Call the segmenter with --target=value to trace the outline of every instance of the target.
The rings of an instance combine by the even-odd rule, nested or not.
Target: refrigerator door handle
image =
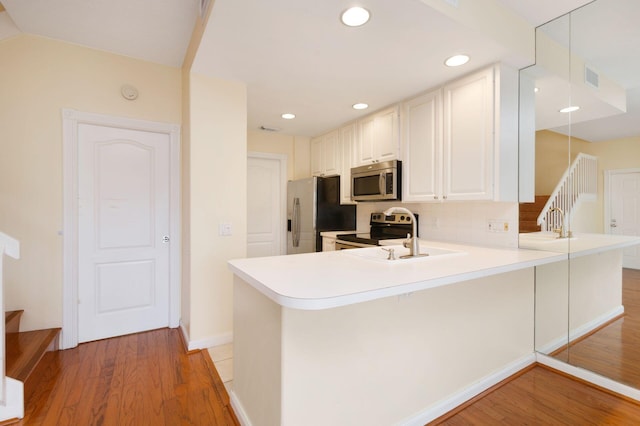
[[[292,243],[293,247],[299,247],[300,235],[300,201],[298,197],[295,197],[293,201],[292,224]]]
[[[379,176],[379,191],[382,196],[386,195],[386,174],[383,172],[381,172]]]

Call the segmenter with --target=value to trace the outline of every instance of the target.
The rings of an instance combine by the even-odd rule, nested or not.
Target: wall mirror
[[[543,214],[542,228],[531,233],[521,222],[520,246],[567,253],[567,261],[536,270],[536,350],[621,383],[640,389],[640,299],[640,254],[637,237],[640,233],[640,56],[640,28],[635,20],[640,14],[640,2],[633,0],[597,0],[536,29],[536,65],[521,71],[522,87],[521,100],[535,105],[535,194],[539,197],[549,196],[556,208]],[[580,107],[572,112],[560,113],[564,107]],[[538,88],[531,101],[530,86]]]

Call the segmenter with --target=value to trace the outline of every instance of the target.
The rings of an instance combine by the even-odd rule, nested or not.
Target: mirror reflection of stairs
[[[537,224],[537,219],[543,208],[547,202],[550,196],[548,195],[542,195],[538,196],[535,196],[535,202],[531,203],[519,203],[519,233],[541,232],[541,226]]]
[[[5,312],[5,336],[6,358],[6,375],[24,383],[33,371],[46,352],[53,350],[58,350],[58,336],[61,330],[60,328],[56,328],[28,331],[20,331],[20,321],[23,310]]]

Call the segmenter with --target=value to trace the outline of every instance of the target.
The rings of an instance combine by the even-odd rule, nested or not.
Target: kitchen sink
[[[401,264],[409,262],[417,262],[428,261],[443,257],[448,257],[454,255],[462,255],[464,252],[425,246],[420,246],[420,256],[401,258],[409,254],[409,249],[401,245],[392,245],[388,246],[380,246],[356,249],[343,250],[341,253],[366,259],[376,261],[387,263]],[[394,251],[395,259],[389,259],[389,252],[390,248]]]

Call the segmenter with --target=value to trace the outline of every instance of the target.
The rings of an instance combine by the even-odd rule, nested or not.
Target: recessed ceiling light
[[[368,10],[361,7],[352,7],[344,11],[341,16],[341,21],[346,25],[352,27],[357,27],[363,25],[368,22],[370,18],[370,14]]]
[[[460,55],[456,55],[449,58],[445,61],[445,65],[449,66],[450,67],[454,67],[459,66],[465,64],[470,60],[469,56],[461,54]]]
[[[558,111],[562,113],[567,113],[576,111],[580,109],[580,107],[578,106],[570,106],[563,108]]]
[[[352,104],[352,108],[358,110],[362,110],[368,108],[369,105],[365,103],[357,103],[353,105]]]
[[[284,119],[290,120],[295,118],[296,116],[295,114],[289,113],[285,113],[280,116]]]
[[[534,93],[538,93],[540,89],[537,87],[534,88]]]

